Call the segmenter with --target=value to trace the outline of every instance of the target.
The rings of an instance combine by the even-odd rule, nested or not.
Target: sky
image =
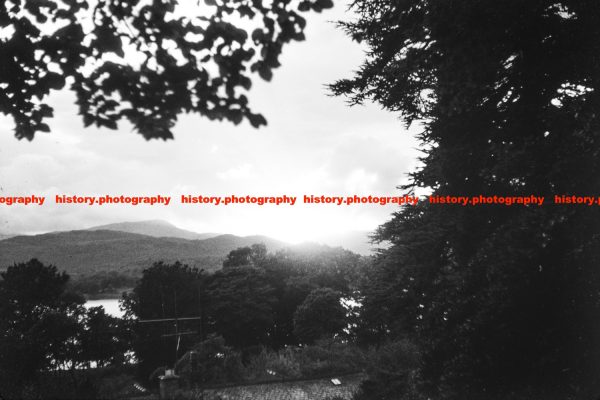
[[[397,188],[417,166],[418,144],[414,138],[418,125],[408,130],[398,116],[373,104],[349,107],[344,98],[329,96],[325,85],[341,78],[352,76],[364,57],[364,48],[353,42],[332,22],[347,15],[342,5],[333,10],[309,16],[305,42],[293,42],[285,48],[273,80],[267,83],[256,78],[249,96],[251,106],[268,118],[268,127],[256,130],[245,122],[238,126],[225,122],[214,122],[197,115],[181,115],[174,131],[175,141],[146,141],[125,123],[117,130],[85,128],[76,111],[74,95],[68,91],[52,92],[49,102],[55,109],[55,117],[49,121],[51,132],[38,134],[32,142],[14,139],[12,119],[0,116],[0,196],[44,195],[48,198],[43,206],[0,205],[0,233],[37,234],[51,231],[81,229],[114,222],[162,219],[188,230],[242,235],[263,234],[291,242],[297,242],[354,231],[371,231],[390,218],[397,206],[363,205],[345,206],[323,205],[237,205],[233,206],[181,205],[178,201],[180,194],[211,196],[239,195],[280,196],[326,195],[330,196],[371,195],[397,196],[402,194]],[[110,206],[56,205],[53,198],[57,195],[166,195],[175,197],[169,206]]]

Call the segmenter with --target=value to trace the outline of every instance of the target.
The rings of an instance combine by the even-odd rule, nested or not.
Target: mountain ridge
[[[244,237],[226,234],[204,239],[191,240],[173,237],[155,237],[147,235],[111,230],[71,230],[73,231],[55,232],[28,236],[22,235],[0,240],[0,269],[14,264],[36,258],[45,263],[54,265],[72,275],[87,274],[104,271],[138,272],[149,267],[156,261],[173,262],[177,261],[209,271],[213,271],[220,268],[223,260],[230,251],[240,247],[249,246],[256,243],[264,243],[269,251],[276,251],[288,245],[270,237],[257,235]]]
[[[95,226],[85,229],[88,230],[107,230],[141,234],[154,237],[174,237],[191,240],[200,240],[218,236],[221,234],[215,233],[199,233],[183,229],[182,229],[171,223],[163,220],[146,220],[144,221],[129,221]]]
[[[238,236],[232,234],[200,233],[182,229],[169,222],[162,220],[148,220],[146,221],[124,222],[95,226],[85,229],[52,232],[34,235],[0,234],[0,270],[14,264],[36,258],[45,263],[54,265],[72,275],[87,274],[108,271],[118,271],[137,274],[157,261],[172,262],[177,261],[212,272],[222,267],[222,262],[231,250],[257,243],[264,243],[269,251],[273,252],[292,245],[264,235]],[[347,249],[359,254],[368,255],[372,246],[367,243],[367,232],[349,232],[334,238],[316,238],[314,243]]]

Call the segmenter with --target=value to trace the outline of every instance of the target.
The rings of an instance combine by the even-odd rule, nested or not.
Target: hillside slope
[[[198,233],[187,230],[181,229],[174,225],[166,221],[160,220],[148,220],[150,221],[127,222],[123,222],[93,227],[86,229],[91,231],[104,230],[116,231],[139,234],[155,237],[172,237],[191,240],[201,240],[219,236],[217,233]]]
[[[222,261],[231,250],[256,243],[264,243],[270,251],[275,251],[285,246],[285,243],[263,236],[254,236],[242,237],[231,235],[222,235],[202,240],[191,240],[168,237],[159,238],[146,235],[108,230],[79,230],[67,232],[60,232],[31,236],[18,236],[0,241],[0,270],[14,263],[36,258],[45,263],[56,265],[60,270],[64,270],[73,275],[115,270],[126,272],[140,271],[156,261],[174,262],[178,260],[189,265],[212,271],[221,267]]]

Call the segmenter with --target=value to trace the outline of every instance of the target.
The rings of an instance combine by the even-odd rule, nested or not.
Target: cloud
[[[218,172],[217,175],[219,179],[226,180],[232,180],[249,179],[253,177],[253,166],[247,163],[242,165],[231,168],[223,172]]]
[[[251,105],[268,119],[269,127],[257,130],[244,123],[239,126],[209,121],[198,116],[182,115],[175,129],[175,140],[147,142],[125,123],[116,131],[84,127],[75,107],[73,93],[54,92],[50,101],[55,108],[55,118],[50,122],[52,133],[40,135],[33,142],[17,141],[12,135],[12,122],[5,118],[0,119],[0,195],[33,194],[78,194],[82,195],[125,194],[168,194],[174,196],[182,194],[224,195],[231,194],[279,195],[325,194],[336,195],[398,194],[396,188],[416,164],[414,132],[406,132],[398,117],[373,105],[349,108],[343,99],[328,96],[325,85],[351,74],[358,66],[364,56],[362,48],[351,41],[329,21],[342,17],[343,6],[336,11],[309,17],[306,42],[293,44],[286,48],[272,82],[256,81],[249,96]],[[388,219],[394,208],[368,205],[351,207],[279,206],[193,207],[176,204],[169,207],[112,207],[62,206],[50,204],[36,208],[0,208],[0,232],[21,232],[28,233],[79,228],[126,220],[165,219],[192,230],[246,234],[263,233],[281,237],[310,239],[311,232],[373,229]]]

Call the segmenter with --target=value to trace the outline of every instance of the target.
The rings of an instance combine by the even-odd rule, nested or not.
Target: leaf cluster
[[[194,5],[185,5],[175,0],[100,0],[93,2],[77,0],[4,1],[0,6],[0,112],[14,118],[16,138],[32,140],[36,132],[49,132],[48,118],[53,116],[53,108],[48,102],[49,91],[68,88],[76,94],[78,109],[85,125],[117,129],[119,121],[126,120],[146,139],[169,139],[173,137],[172,128],[181,113],[196,113],[213,120],[228,120],[237,125],[246,119],[255,129],[266,124],[266,118],[250,109],[247,94],[256,75],[267,81],[271,80],[283,48],[288,42],[304,40],[306,22],[301,13],[309,11],[319,12],[333,6],[332,0],[207,0]]]

